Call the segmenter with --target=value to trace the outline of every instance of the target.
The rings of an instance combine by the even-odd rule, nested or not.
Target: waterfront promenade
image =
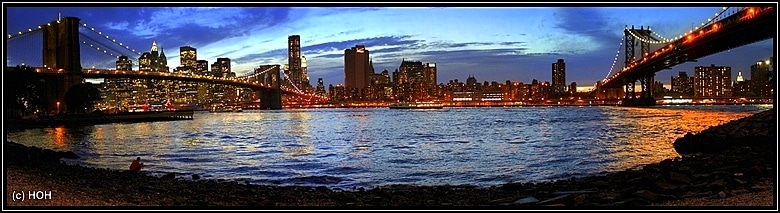
[[[744,209],[775,209],[772,184],[776,183],[777,156],[776,137],[776,112],[772,109],[724,124],[737,133],[756,128],[755,134],[765,134],[762,141],[747,143],[725,132],[707,131],[689,136],[687,140],[698,137],[717,138],[717,143],[731,143],[726,149],[699,153],[690,145],[682,158],[669,159],[637,169],[581,178],[575,178],[543,183],[509,183],[494,187],[454,186],[450,185],[426,186],[392,185],[366,189],[339,189],[335,188],[261,185],[249,185],[237,182],[208,180],[186,181],[173,174],[159,178],[125,172],[65,165],[59,162],[59,157],[75,157],[70,153],[62,153],[27,147],[10,142],[4,144],[4,159],[7,167],[6,202],[9,209],[22,209],[27,206],[164,206],[244,206],[251,209],[278,209],[280,205],[292,208],[323,209],[377,209],[370,206],[393,206],[397,208],[411,209],[541,209],[556,208],[579,209],[610,208],[651,209],[666,206],[734,205]],[[52,191],[50,200],[13,201],[12,192],[46,190]],[[717,132],[718,137],[709,137],[710,132]]]

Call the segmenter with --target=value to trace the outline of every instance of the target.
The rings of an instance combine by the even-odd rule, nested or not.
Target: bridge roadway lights
[[[621,106],[631,106],[629,107],[636,106],[655,106],[657,101],[653,98],[623,98]]]

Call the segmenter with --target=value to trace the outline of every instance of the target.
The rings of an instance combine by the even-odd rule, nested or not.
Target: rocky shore
[[[717,204],[721,200],[755,194],[766,196],[776,182],[777,157],[776,114],[773,109],[694,134],[687,135],[674,143],[683,157],[646,165],[641,168],[594,176],[539,183],[511,183],[490,187],[478,187],[466,185],[417,186],[403,185],[382,186],[371,189],[342,189],[323,187],[311,187],[250,185],[234,182],[217,182],[213,180],[187,181],[173,175],[159,178],[122,171],[68,165],[60,162],[60,157],[77,157],[67,153],[29,147],[5,141],[4,154],[7,181],[6,204],[8,209],[26,209],[18,206],[163,206],[168,209],[172,206],[235,206],[252,209],[277,209],[281,206],[296,209],[379,209],[375,206],[389,206],[400,209],[640,209],[666,208],[655,206],[686,205],[685,200],[698,199],[701,206],[707,201]],[[13,200],[13,193],[32,190],[52,190],[52,200]],[[759,197],[760,203],[735,203],[739,206],[750,205],[750,209],[776,209],[773,198]]]

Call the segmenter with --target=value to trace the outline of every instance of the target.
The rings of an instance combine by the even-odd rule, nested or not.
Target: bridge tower
[[[627,106],[648,106],[655,105],[655,103],[652,92],[652,85],[654,82],[654,75],[653,73],[633,78],[632,77],[626,78],[623,84],[624,86],[625,95],[623,99],[622,105]],[[649,40],[651,31],[642,27],[639,29],[635,29],[633,25],[630,29],[624,29],[625,51],[625,67],[627,67],[634,62],[638,60],[635,55],[635,46],[640,46],[640,55],[642,58],[649,57],[650,48],[650,44],[643,40]],[[635,89],[637,79],[639,81],[640,85],[639,97],[638,98]],[[641,36],[643,39],[637,39],[637,36]],[[639,40],[639,44],[636,44],[637,40]]]
[[[256,90],[259,94],[261,102],[260,104],[261,109],[282,109],[282,97],[281,86],[280,65],[271,65],[273,68],[263,74],[257,76],[257,80],[266,84],[270,84],[273,89],[266,89]],[[263,65],[260,69],[264,70]]]
[[[624,30],[625,52],[625,67],[629,67],[633,63],[635,59],[635,52],[634,48],[636,45],[636,38],[629,32],[629,28]],[[635,79],[631,79],[624,82],[625,95],[624,99],[624,103],[629,100],[635,99],[635,94],[634,90],[635,86]],[[632,26],[631,30],[634,30],[634,26]]]
[[[43,79],[47,88],[47,96],[49,100],[48,108],[50,111],[55,110],[65,111],[67,106],[64,103],[64,96],[68,89],[75,85],[82,83],[83,79],[80,58],[79,27],[79,23],[80,19],[75,17],[67,17],[51,22],[49,27],[42,28],[43,38],[43,64],[45,67],[57,70],[62,69],[66,74],[64,77],[48,78]]]

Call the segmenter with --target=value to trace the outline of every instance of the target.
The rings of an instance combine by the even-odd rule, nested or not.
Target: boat
[[[432,102],[397,102],[399,103],[394,103],[387,106],[391,109],[440,109],[444,108],[442,103]]]

